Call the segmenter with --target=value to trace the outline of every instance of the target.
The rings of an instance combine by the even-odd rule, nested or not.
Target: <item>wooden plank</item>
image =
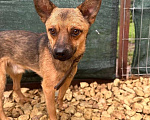
[[[129,32],[130,16],[130,10],[131,0],[121,0],[120,11],[120,28],[119,43],[118,62],[118,74],[119,78],[126,78],[127,76],[127,66],[128,50],[128,44]]]
[[[130,18],[130,10],[131,0],[126,0],[126,4],[125,17],[124,32],[124,44],[123,59],[124,62],[123,63],[124,68],[123,69],[123,74],[127,76],[123,76],[126,78],[128,77],[127,74],[127,68],[128,54],[128,45],[129,39],[128,41],[129,37],[129,32]]]
[[[91,83],[96,81],[98,84],[104,84],[109,83],[115,81],[112,79],[109,80],[105,79],[107,80],[103,79],[73,79],[71,83],[71,85],[75,86],[75,85],[79,86],[80,84],[80,82],[86,82],[90,84]],[[21,83],[21,88],[26,87],[24,88],[37,89],[42,89],[41,84],[41,82],[29,82],[27,83]],[[4,90],[8,90],[6,91],[11,90],[12,90],[13,85],[14,84],[10,83],[6,85],[6,89]]]

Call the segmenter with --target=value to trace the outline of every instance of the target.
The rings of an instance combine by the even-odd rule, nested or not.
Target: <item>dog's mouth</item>
[[[76,51],[76,49],[73,49],[73,48],[69,46],[70,47],[66,46],[68,47],[55,47],[53,50],[53,57],[58,60],[63,61],[69,60],[74,54]]]

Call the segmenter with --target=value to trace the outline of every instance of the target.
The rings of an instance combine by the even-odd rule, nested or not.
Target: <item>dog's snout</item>
[[[63,57],[67,55],[68,54],[68,50],[63,48],[56,48],[54,51],[55,55],[58,57]]]
[[[55,52],[53,54],[54,58],[60,60],[60,61],[64,61],[70,59],[72,57],[73,53],[73,52],[72,48],[68,47],[64,47],[62,46],[58,47],[59,46],[56,47],[55,47],[53,52]]]

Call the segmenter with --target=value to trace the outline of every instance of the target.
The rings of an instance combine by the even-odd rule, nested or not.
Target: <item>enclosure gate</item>
[[[128,77],[132,75],[150,75],[150,50],[149,46],[150,42],[150,0],[121,0],[120,9],[120,28],[119,39],[118,66],[118,74],[119,78],[124,78]],[[130,11],[132,14],[132,19],[134,23],[135,28],[135,32],[135,36],[131,37],[131,35],[129,38],[130,26]],[[132,48],[134,45],[134,52],[132,56],[132,63],[130,64],[128,63],[129,55],[129,51],[131,48],[129,43],[132,43]],[[134,32],[133,30],[130,31],[132,31]]]

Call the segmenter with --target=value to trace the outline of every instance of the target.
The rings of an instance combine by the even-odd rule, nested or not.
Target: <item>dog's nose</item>
[[[55,48],[54,51],[54,57],[55,59],[59,59],[59,60],[63,61],[67,60],[70,55],[70,53],[68,49],[66,48],[61,47],[59,48]]]
[[[54,51],[56,55],[56,56],[60,57],[64,57],[67,53],[67,49],[59,48],[57,49],[54,50]]]

